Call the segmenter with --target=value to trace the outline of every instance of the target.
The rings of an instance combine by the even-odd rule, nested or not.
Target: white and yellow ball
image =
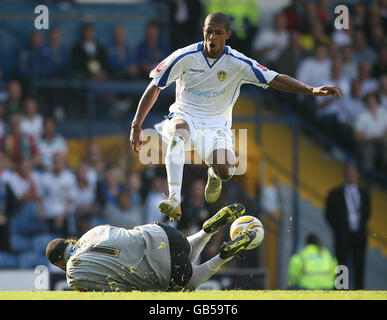
[[[242,216],[235,220],[232,224],[230,228],[230,237],[232,241],[243,231],[247,230],[251,230],[256,233],[256,237],[249,245],[246,249],[249,250],[253,249],[260,245],[264,238],[264,229],[262,224],[260,220],[255,217],[251,216]]]

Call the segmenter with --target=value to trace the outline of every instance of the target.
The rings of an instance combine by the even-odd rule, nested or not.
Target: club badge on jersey
[[[224,71],[222,70],[218,72],[217,75],[217,76],[220,81],[224,81],[226,79],[227,75],[228,74]]]

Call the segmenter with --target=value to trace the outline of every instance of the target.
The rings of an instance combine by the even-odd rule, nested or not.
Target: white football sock
[[[221,266],[231,260],[233,257],[224,260],[220,258],[219,254],[214,257],[208,261],[200,265],[192,265],[193,273],[186,287],[191,290],[195,290],[198,286],[206,281],[219,271]]]
[[[174,195],[175,199],[181,202],[181,191],[183,175],[183,171],[185,160],[185,152],[184,148],[185,144],[185,140],[183,136],[175,132],[171,137],[169,142],[168,147],[165,158],[165,163],[167,174],[168,181],[169,195],[170,196]]]
[[[209,233],[204,232],[204,230],[200,230],[200,231],[188,237],[187,238],[191,248],[191,250],[189,258],[192,264],[196,259],[197,259],[207,243],[208,243],[211,238],[212,234],[207,234]]]

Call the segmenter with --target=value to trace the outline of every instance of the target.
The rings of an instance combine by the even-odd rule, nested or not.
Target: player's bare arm
[[[135,152],[139,152],[141,150],[142,144],[140,140],[140,135],[142,130],[141,126],[148,113],[155,103],[160,93],[160,89],[152,82],[151,82],[146,89],[141,98],[135,115],[131,125],[130,141],[132,148]]]
[[[315,96],[326,96],[333,95],[337,97],[341,97],[341,94],[338,88],[334,86],[329,86],[313,87],[306,84],[287,75],[283,74],[279,74],[268,84],[273,88],[277,90],[294,93],[307,94],[311,94]]]

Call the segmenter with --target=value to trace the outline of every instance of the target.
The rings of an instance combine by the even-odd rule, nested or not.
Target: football
[[[255,231],[256,235],[256,237],[249,245],[246,249],[249,250],[253,249],[259,246],[262,241],[263,241],[264,237],[264,229],[262,224],[260,220],[255,217],[251,216],[242,216],[234,221],[231,226],[230,229],[230,236],[231,240],[234,240],[240,233],[241,232],[247,230],[251,230]]]

